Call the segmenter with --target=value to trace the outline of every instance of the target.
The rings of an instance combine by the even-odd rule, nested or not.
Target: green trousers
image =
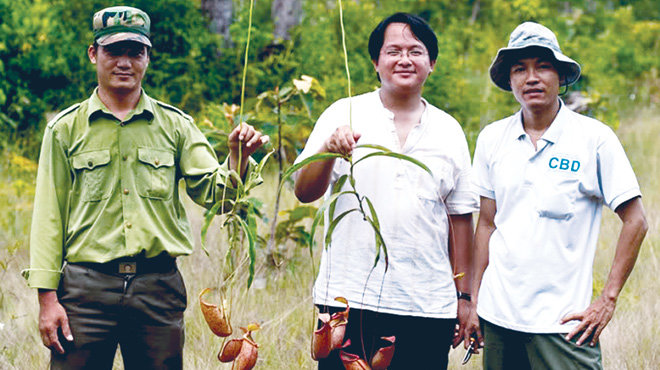
[[[485,342],[483,359],[484,369],[489,370],[502,370],[506,369],[523,370],[527,369],[534,370],[550,369],[555,370],[589,369],[598,370],[602,369],[601,351],[598,342],[593,348],[587,343],[578,346],[574,343],[580,336],[575,336],[570,342],[565,339],[565,333],[538,334],[521,332],[507,329],[481,319],[481,327]]]

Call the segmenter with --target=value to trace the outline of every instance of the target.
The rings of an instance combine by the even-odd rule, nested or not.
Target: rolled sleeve
[[[53,129],[49,126],[45,132],[41,148],[36,184],[34,207],[30,237],[30,268],[22,273],[27,279],[29,286],[34,288],[57,289],[60,278],[64,252],[64,241],[66,217],[68,206],[68,196],[71,185],[71,178],[69,166],[64,150]]]
[[[231,209],[231,201],[237,197],[237,189],[230,180],[228,158],[220,165],[214,151],[204,136],[194,125],[190,125],[188,132],[182,135],[183,141],[180,152],[179,169],[186,183],[186,190],[192,200],[208,209],[212,208],[216,203],[225,200],[225,206],[220,209],[225,211]],[[257,164],[250,156],[245,177],[247,179],[251,178],[255,185],[264,182],[259,174],[254,173]]]

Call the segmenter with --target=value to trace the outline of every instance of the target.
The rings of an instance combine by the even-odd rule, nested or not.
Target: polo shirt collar
[[[129,112],[124,122],[128,122],[141,117],[145,118],[150,125],[154,116],[154,103],[150,97],[149,98],[142,88],[140,98],[135,108]],[[99,98],[98,93],[98,87],[96,87],[89,100],[88,117],[88,122],[92,122],[98,115],[104,115],[114,117],[112,113]]]
[[[559,111],[551,124],[541,137],[542,140],[555,144],[560,136],[563,130],[562,128],[566,120],[566,116],[568,113],[568,108],[566,108],[564,102],[559,98],[558,98],[560,105]],[[522,108],[514,115],[513,120],[512,138],[518,140],[525,136],[526,134],[523,127],[522,116]]]
[[[555,144],[558,140],[562,133],[566,115],[568,110],[561,99],[559,99],[560,108],[552,123],[540,138],[548,142]]]

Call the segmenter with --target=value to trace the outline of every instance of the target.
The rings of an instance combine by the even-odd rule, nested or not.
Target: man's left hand
[[[584,312],[569,314],[562,318],[561,324],[578,319],[581,323],[573,329],[566,337],[566,341],[570,339],[582,332],[576,343],[579,346],[586,342],[591,335],[590,346],[594,346],[598,341],[600,335],[605,327],[612,318],[617,301],[601,296],[591,304]]]
[[[239,125],[229,134],[228,139],[230,154],[234,154],[237,159],[239,152],[239,145],[243,146],[240,148],[241,154],[241,159],[245,159],[254,153],[256,150],[269,141],[269,137],[256,130],[253,126],[252,126],[244,122]]]
[[[230,168],[239,172],[241,177],[243,177],[247,168],[248,162],[248,157],[254,153],[259,148],[269,141],[269,137],[254,129],[254,127],[244,122],[243,122],[234,129],[228,136],[229,156],[229,164]],[[239,163],[241,167],[240,170],[237,168]],[[239,157],[239,151],[240,153],[240,160]]]

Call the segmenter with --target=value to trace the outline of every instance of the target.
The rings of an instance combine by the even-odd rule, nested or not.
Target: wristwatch
[[[457,298],[459,299],[463,299],[469,301],[471,301],[471,295],[468,293],[458,291],[457,294]]]

